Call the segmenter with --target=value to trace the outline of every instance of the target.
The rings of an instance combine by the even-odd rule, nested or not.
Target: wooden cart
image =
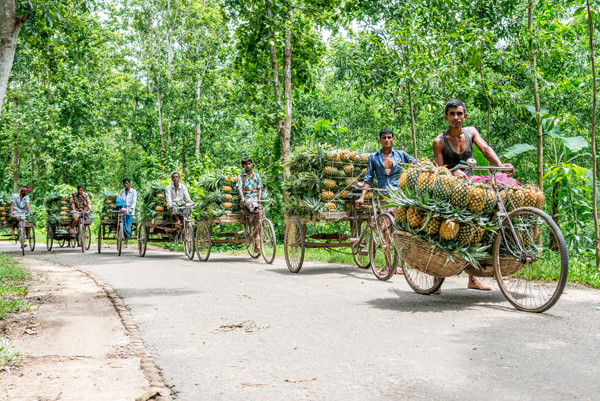
[[[114,211],[115,217],[114,219],[106,220],[101,221],[98,227],[98,253],[101,253],[102,241],[111,240],[116,241],[118,254],[120,257],[122,250],[122,244],[124,239],[123,223],[122,219],[123,213],[119,211]],[[131,233],[130,238],[137,238],[137,227],[138,223],[135,217],[132,222]]]
[[[176,224],[171,220],[145,220],[138,224],[137,229],[137,235],[139,255],[144,258],[146,252],[148,243],[156,242],[159,243],[182,243],[185,254],[189,259],[193,259],[195,250],[194,241],[194,221],[189,219],[193,205],[181,208],[183,224]],[[178,209],[176,206],[174,209]]]
[[[9,230],[12,230],[12,224],[0,225],[0,240],[7,240],[14,244],[20,244],[23,256],[25,253],[25,249],[28,245],[30,251],[34,251],[36,242],[35,241],[35,223],[25,222],[17,227],[15,235],[11,237]]]
[[[46,243],[48,252],[52,250],[54,241],[57,241],[60,247],[67,245],[73,248],[80,245],[82,253],[89,249],[91,245],[91,230],[90,226],[92,222],[91,218],[87,220],[80,219],[78,226],[75,227],[73,235],[70,232],[72,222],[67,220],[63,221],[58,221],[54,224],[48,224],[46,227]]]
[[[276,240],[275,233],[272,222],[267,218],[261,208],[260,217],[260,227],[259,225],[261,244],[260,254],[253,243],[253,239],[254,229],[252,223],[253,215],[247,211],[243,210],[240,214],[233,214],[204,221],[200,221],[196,230],[196,250],[200,261],[207,261],[210,255],[212,244],[221,244],[244,243],[249,254],[254,259],[259,258],[261,254],[266,263],[272,264],[276,256]],[[235,232],[213,233],[213,227],[223,224],[233,224],[235,223],[243,225],[244,230]]]

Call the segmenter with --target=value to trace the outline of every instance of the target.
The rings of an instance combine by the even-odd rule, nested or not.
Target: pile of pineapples
[[[112,222],[116,220],[116,214],[109,211],[114,209],[116,206],[116,199],[118,196],[118,194],[106,189],[102,190],[102,199],[101,218],[103,222]]]
[[[70,195],[62,193],[54,193],[49,196],[46,201],[46,211],[47,215],[46,220],[48,224],[54,225],[60,222],[71,222],[73,218],[71,211]]]
[[[340,150],[313,144],[307,144],[299,147],[290,155],[286,164],[290,169],[290,177],[284,181],[283,189],[290,194],[284,208],[287,215],[310,215],[325,211],[349,210],[350,206],[348,194],[353,192],[352,186],[357,184],[363,179],[367,169],[369,154],[345,149]]]
[[[10,224],[10,216],[9,218],[10,210],[10,205],[11,205],[10,201],[11,197],[9,193],[3,193],[1,194],[0,195],[0,225],[5,225]]]
[[[142,206],[140,209],[140,219],[149,221],[158,220],[171,220],[171,214],[167,206],[165,192],[165,187],[159,182],[155,182],[141,191]],[[113,208],[115,204],[111,204]]]
[[[476,183],[472,180],[455,178],[446,167],[437,167],[427,160],[422,160],[404,171],[399,180],[399,191],[390,193],[390,204],[397,206],[395,212],[395,220],[399,229],[410,232],[426,239],[454,245],[466,249],[474,244],[487,243],[490,237],[484,234],[497,231],[493,217],[497,209],[496,195],[491,185],[484,183]],[[517,208],[527,206],[543,209],[544,195],[536,186],[508,186],[500,189],[499,194],[509,212]]]
[[[239,174],[241,174],[241,169],[229,166],[221,170],[215,170],[208,173],[200,178],[198,184],[204,191],[204,197],[198,204],[196,208],[198,219],[205,220],[230,214],[235,213],[240,211],[239,197],[236,184]]]

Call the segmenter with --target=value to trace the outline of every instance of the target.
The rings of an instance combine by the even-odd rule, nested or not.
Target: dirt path
[[[133,400],[149,388],[149,383],[140,368],[140,359],[120,318],[104,290],[85,274],[72,268],[49,262],[25,258],[24,264],[34,277],[30,286],[31,290],[28,299],[39,307],[35,310],[15,316],[4,324],[4,334],[10,337],[14,346],[20,351],[21,365],[2,372],[0,386],[0,400],[50,400],[54,401]]]

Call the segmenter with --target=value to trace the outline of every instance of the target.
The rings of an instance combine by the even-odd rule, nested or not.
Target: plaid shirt
[[[242,191],[244,195],[246,202],[250,202],[258,200],[258,190],[262,188],[262,182],[261,178],[259,174],[254,173],[250,176],[245,172],[238,176],[236,186],[238,187],[242,186]]]
[[[84,193],[80,196],[78,192],[75,192],[71,194],[71,201],[75,208],[75,211],[84,211],[86,207],[90,206],[90,199],[87,193]]]

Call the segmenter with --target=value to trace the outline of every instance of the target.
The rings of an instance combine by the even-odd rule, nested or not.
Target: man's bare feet
[[[10,236],[15,236],[15,230],[14,229],[10,232]]]
[[[491,288],[484,285],[477,277],[473,276],[469,276],[469,280],[468,287],[470,289],[474,289],[486,291],[491,291],[492,289]]]
[[[403,269],[402,267],[397,267],[395,274],[402,275],[404,274]]]

